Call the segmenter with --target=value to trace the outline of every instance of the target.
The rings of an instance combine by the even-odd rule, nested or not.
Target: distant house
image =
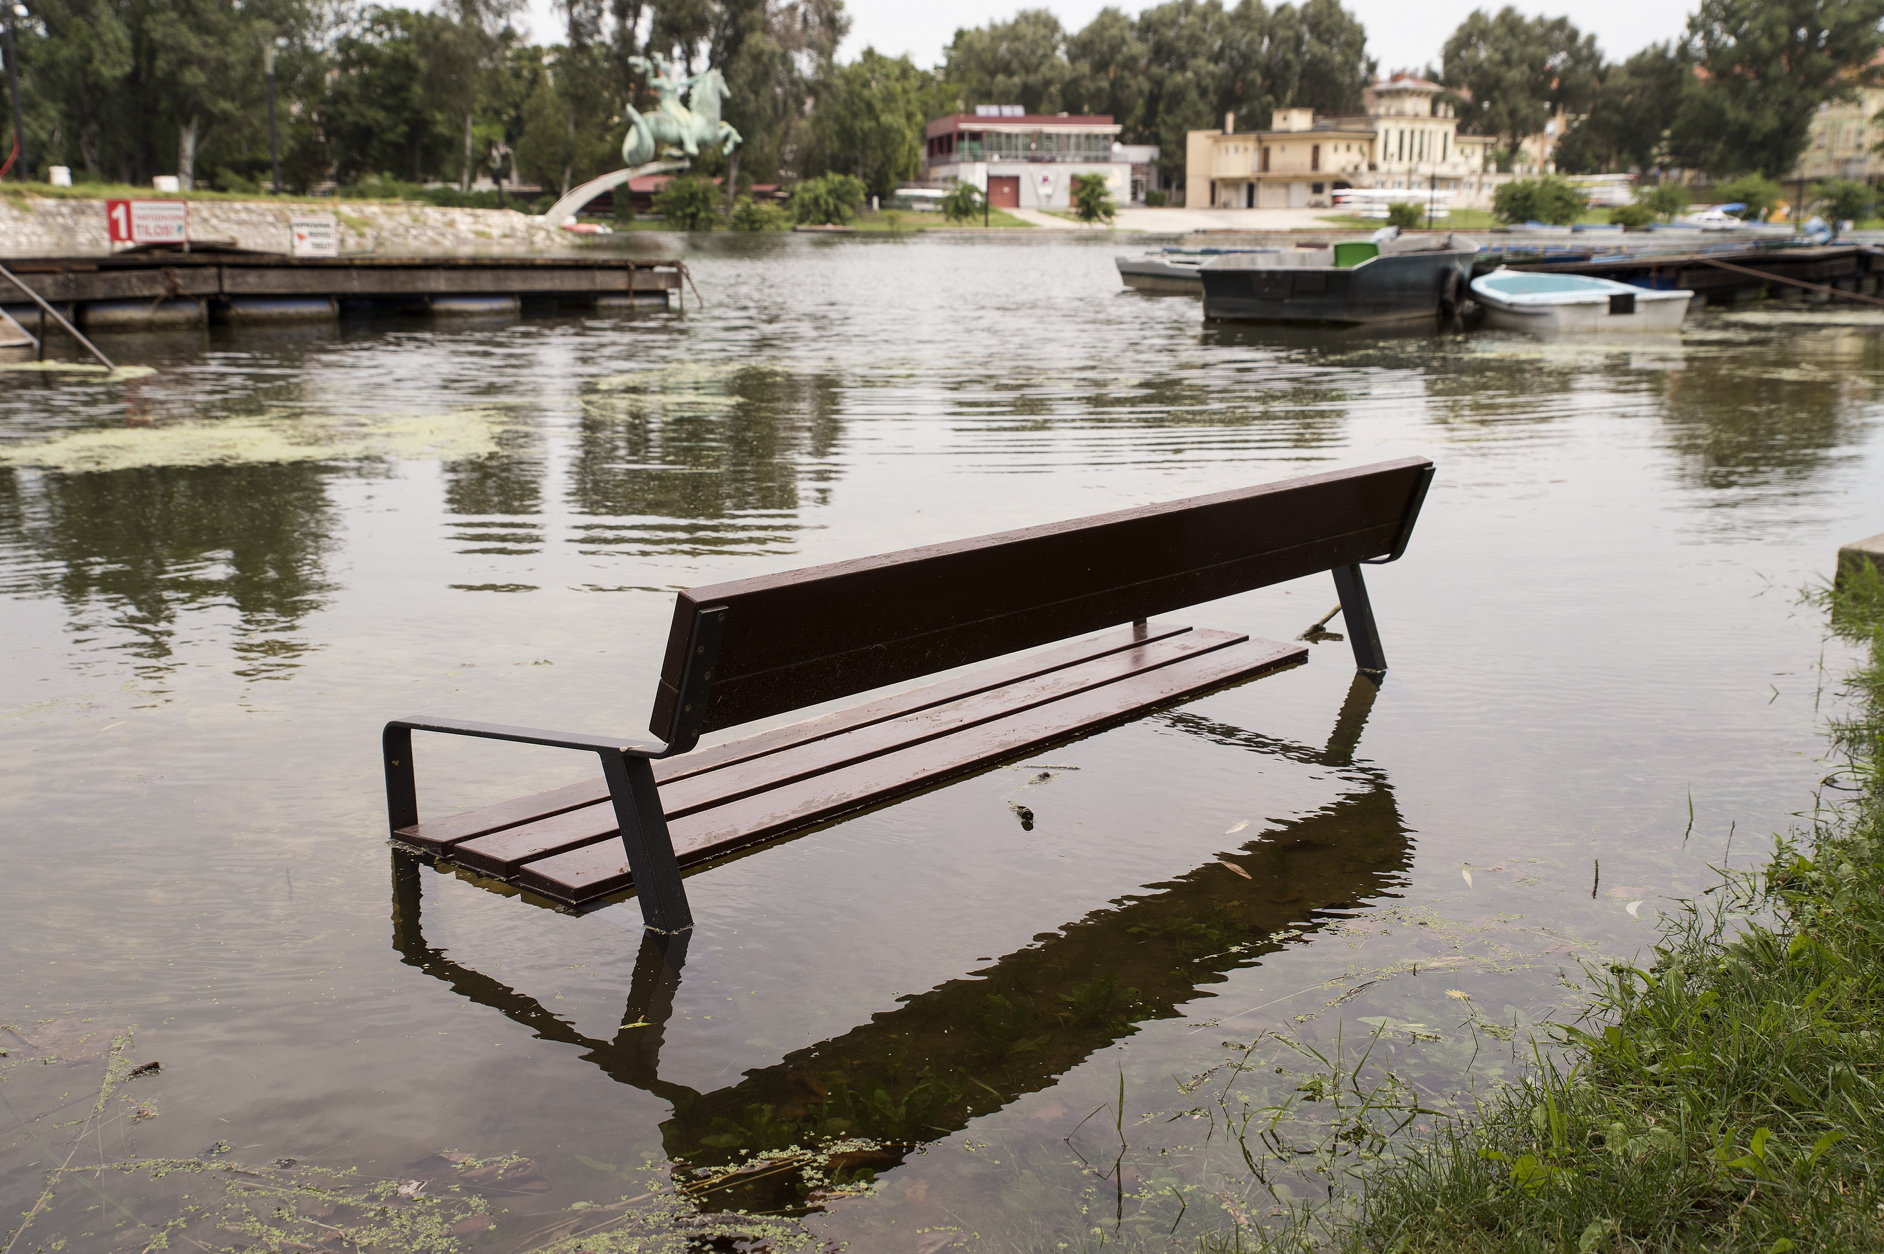
[[[925,128],[924,181],[936,186],[959,180],[985,191],[993,208],[1070,209],[1072,176],[1098,172],[1106,177],[1114,200],[1123,203],[1131,199],[1134,164],[1116,142],[1122,128],[1108,115],[1028,115],[1015,106],[979,106],[974,114],[954,114],[930,121]]]
[[[1237,132],[1229,115],[1221,131],[1192,131],[1187,136],[1185,196],[1186,207],[1233,208],[1331,208],[1335,192],[1350,189],[1401,189],[1452,192],[1461,202],[1481,198],[1492,184],[1491,137],[1461,135],[1451,107],[1436,100],[1443,87],[1411,75],[1395,75],[1366,89],[1363,114],[1328,117],[1304,108],[1276,109],[1269,130]]]
[[[1849,100],[1836,100],[1820,104],[1810,123],[1807,147],[1789,180],[1812,182],[1834,178],[1869,182],[1884,174],[1884,163],[1877,150],[1884,136],[1875,119],[1884,107],[1884,88],[1863,85]]]

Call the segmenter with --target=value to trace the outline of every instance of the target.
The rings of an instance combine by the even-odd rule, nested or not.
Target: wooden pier
[[[191,249],[141,249],[103,256],[5,259],[7,270],[78,325],[93,330],[221,323],[310,321],[378,311],[447,315],[497,315],[595,308],[669,307],[678,303],[687,272],[682,262],[609,256],[513,257],[302,257],[200,245]],[[26,294],[0,283],[0,307],[31,328],[42,315]]]
[[[1820,300],[1846,293],[1860,298],[1877,294],[1884,279],[1884,252],[1866,245],[1832,244],[1819,246],[1764,248],[1754,245],[1626,255],[1594,253],[1585,259],[1541,257],[1530,261],[1508,256],[1507,263],[1521,269],[1605,278],[1654,289],[1687,289],[1696,293],[1697,303],[1724,304],[1765,296],[1811,296],[1814,287]]]

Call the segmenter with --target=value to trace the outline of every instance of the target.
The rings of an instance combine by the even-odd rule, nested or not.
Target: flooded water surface
[[[1120,291],[1107,246],[1074,240],[708,240],[688,258],[707,305],[676,313],[117,336],[106,349],[149,375],[0,368],[0,807],[8,855],[0,895],[0,1214],[37,1213],[18,1246],[137,1251],[171,1220],[198,1224],[237,1184],[309,1215],[307,1170],[354,1169],[400,1207],[463,1189],[485,1199],[444,1238],[475,1249],[540,1249],[660,1204],[670,1216],[747,1209],[856,1250],[1182,1247],[1277,1204],[1249,1173],[1271,1105],[1301,1103],[1272,1137],[1285,1160],[1329,1125],[1299,1087],[1315,1060],[1366,1048],[1425,1102],[1511,1075],[1533,1024],[1576,1003],[1563,975],[1651,941],[1658,912],[1713,883],[1712,865],[1754,863],[1812,798],[1838,663],[1800,591],[1827,576],[1838,544],[1884,529],[1884,323],[1861,315],[1704,312],[1680,336],[1629,343],[1277,333],[1202,324],[1196,302]],[[698,924],[678,975],[644,959],[633,901],[577,918],[393,860],[385,839],[377,730],[386,717],[426,713],[636,737],[644,729],[675,589],[1416,453],[1439,471],[1406,559],[1369,575],[1392,672],[1380,691],[1356,683],[1345,642],[1318,641],[1306,666],[1211,695],[724,863],[688,880]],[[445,740],[420,745],[421,807],[437,815],[584,777],[590,761],[549,750]],[[1293,640],[1335,604],[1326,576],[1188,611],[1184,621]],[[1313,1187],[1316,1154],[1276,1171],[1284,1197]],[[161,1067],[120,1081],[87,1123],[112,1060]],[[132,1160],[173,1160],[182,1177],[89,1169]]]

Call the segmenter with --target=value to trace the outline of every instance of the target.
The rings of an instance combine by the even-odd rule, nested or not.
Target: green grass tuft
[[[1763,873],[1728,877],[1707,899],[1669,921],[1647,964],[1596,970],[1593,1002],[1578,1026],[1559,1028],[1565,1046],[1523,1081],[1491,1099],[1477,1117],[1453,1123],[1391,1157],[1357,1196],[1292,1210],[1282,1232],[1232,1234],[1206,1248],[1526,1254],[1593,1254],[1600,1251],[1795,1251],[1884,1249],[1884,1183],[1877,1171],[1877,1146],[1884,1143],[1884,580],[1869,568],[1849,575],[1824,597],[1834,631],[1859,646],[1861,659],[1846,688],[1848,714],[1831,727],[1837,762],[1799,837],[1779,841]]]

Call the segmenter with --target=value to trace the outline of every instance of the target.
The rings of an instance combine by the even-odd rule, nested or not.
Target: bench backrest
[[[689,589],[679,594],[650,730],[665,741],[690,743],[696,733],[723,728],[1365,560],[1398,556],[1405,546],[1433,468],[1429,460],[1409,458],[908,550]],[[720,646],[709,678],[688,665],[715,610]]]

